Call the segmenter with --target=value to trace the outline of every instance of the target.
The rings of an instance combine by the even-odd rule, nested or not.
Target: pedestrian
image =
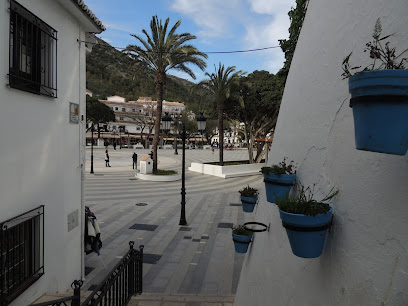
[[[116,147],[117,145],[115,140],[113,143],[113,147],[115,151],[116,149]]]
[[[153,149],[149,154],[151,159],[153,160]]]
[[[212,154],[214,154],[215,148],[214,150],[214,146],[212,146]]]
[[[134,152],[132,156],[133,164],[133,168],[134,170],[136,165],[136,171],[137,169],[137,154]]]
[[[106,150],[105,153],[105,166],[107,167],[111,167],[109,164],[109,157],[108,150]]]

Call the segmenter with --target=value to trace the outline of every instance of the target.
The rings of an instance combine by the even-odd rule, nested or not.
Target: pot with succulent
[[[254,188],[250,187],[249,186],[249,185],[243,189],[239,191],[243,209],[244,212],[253,212],[254,208],[257,203],[258,199],[258,190]]]
[[[283,161],[276,165],[272,165],[271,167],[262,167],[261,172],[263,173],[265,185],[267,201],[271,203],[276,203],[276,199],[285,197],[290,191],[296,179],[296,173],[294,161],[287,163],[287,159],[288,158],[284,157]]]
[[[385,40],[393,36],[393,34],[382,36],[381,22],[378,18],[372,35],[373,41],[367,43],[364,52],[368,52],[373,63],[364,68],[360,66],[352,67],[349,62],[352,52],[342,61],[343,79],[349,78],[349,92],[351,93],[350,106],[353,110],[355,129],[356,149],[399,155],[405,155],[408,148],[408,71],[406,67],[408,59],[400,57],[408,51],[408,48],[397,55],[395,47],[391,47]]]
[[[232,231],[232,235],[234,243],[235,251],[238,253],[246,253],[248,249],[249,243],[251,242],[252,238],[253,232],[249,230],[243,225],[237,225],[233,227]]]
[[[293,254],[299,257],[306,258],[315,258],[320,256],[323,250],[326,234],[332,223],[332,212],[333,210],[329,204],[334,197],[338,194],[338,190],[332,189],[324,199],[317,201],[314,198],[314,186],[305,188],[303,185],[299,185],[296,197],[287,195],[286,197],[277,199],[277,203],[283,227],[285,227],[289,240]]]

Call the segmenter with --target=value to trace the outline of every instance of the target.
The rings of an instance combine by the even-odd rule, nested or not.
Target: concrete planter
[[[181,174],[167,175],[161,175],[145,174],[137,173],[136,176],[138,179],[150,181],[165,182],[167,182],[181,180]]]
[[[224,178],[227,178],[243,176],[260,175],[260,171],[262,167],[267,165],[264,163],[248,164],[225,166],[221,166],[209,164],[192,162],[188,170],[195,172],[211,175]]]

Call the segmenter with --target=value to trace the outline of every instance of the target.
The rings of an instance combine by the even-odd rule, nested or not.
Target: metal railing
[[[7,305],[17,297],[36,281],[44,274],[44,205],[40,206],[25,213],[0,223],[0,306]]]
[[[129,243],[130,249],[121,260],[91,294],[81,305],[83,306],[92,305],[115,305],[119,306],[127,304],[133,295],[142,293],[143,282],[142,281],[143,273],[142,269],[143,263],[143,245],[140,246],[138,251],[133,248],[135,242],[131,241]]]
[[[69,306],[67,305],[76,306],[80,306],[80,289],[83,283],[83,282],[79,280],[75,280],[71,285],[71,286],[74,290],[74,295],[72,296],[66,297],[56,300],[35,304],[31,304],[31,306]]]

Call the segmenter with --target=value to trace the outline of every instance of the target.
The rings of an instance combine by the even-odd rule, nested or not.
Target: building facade
[[[408,155],[402,156],[356,150],[355,143],[353,109],[349,107],[350,97],[347,80],[342,80],[342,61],[353,50],[350,63],[354,66],[366,67],[372,63],[369,52],[364,52],[367,43],[371,41],[376,19],[381,18],[383,35],[396,33],[388,39],[391,47],[396,47],[398,54],[408,48],[408,29],[407,25],[408,7],[406,0],[338,1],[310,0],[306,15],[288,75],[268,164],[278,164],[284,157],[297,163],[297,181],[306,186],[314,186],[316,200],[321,200],[334,187],[340,191],[332,203],[334,217],[331,231],[327,233],[323,253],[319,258],[307,259],[297,257],[293,254],[276,205],[266,202],[264,187],[260,192],[261,196],[254,220],[271,226],[269,231],[256,233],[244,261],[234,305],[408,305],[408,225],[406,221],[408,214]]]
[[[3,84],[0,88],[0,128],[1,132],[0,161],[0,192],[1,196],[0,215],[1,230],[0,241],[0,305],[28,305],[45,293],[64,292],[71,288],[71,282],[84,276],[83,227],[84,195],[85,117],[86,51],[92,47],[90,33],[100,33],[104,27],[82,0],[20,0],[0,1],[0,74]]]

